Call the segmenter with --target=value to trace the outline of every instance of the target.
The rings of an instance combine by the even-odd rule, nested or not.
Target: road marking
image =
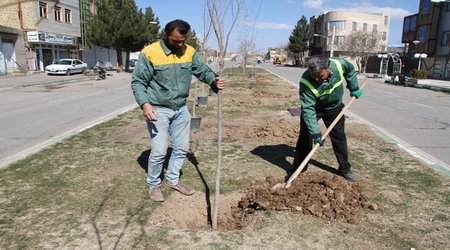
[[[4,88],[0,88],[0,91],[9,90],[9,89],[13,89],[15,87],[2,87]]]
[[[395,97],[400,97],[400,96],[394,93],[390,92],[383,92],[383,93],[394,96]]]
[[[419,103],[412,103],[417,105],[420,106],[429,108],[433,108],[431,106]]]
[[[298,89],[299,88],[299,84],[294,83],[287,79],[283,77],[282,76],[275,73],[267,69],[264,69],[270,71],[270,73],[280,78],[289,83]]]
[[[423,161],[434,168],[439,170],[450,176],[450,166],[431,155],[411,145],[405,141],[397,137],[384,129],[373,124],[359,116],[349,111],[347,111],[348,114],[356,119],[361,121],[370,127],[376,132],[384,139],[398,146],[403,149],[411,155]]]

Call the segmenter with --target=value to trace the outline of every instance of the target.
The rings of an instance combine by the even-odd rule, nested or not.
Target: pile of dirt
[[[264,219],[263,213],[267,210],[280,211],[287,211],[315,216],[327,220],[342,220],[355,224],[357,212],[362,208],[372,208],[369,198],[360,184],[348,182],[341,177],[322,172],[308,172],[297,177],[291,187],[272,190],[273,185],[285,181],[270,176],[263,180],[259,180],[252,183],[252,187],[245,195],[241,193],[231,193],[221,196],[221,206],[218,224],[218,229],[226,231],[235,230],[251,227],[258,227]],[[175,192],[164,202],[164,206],[157,208],[150,220],[151,224],[158,226],[167,226],[173,228],[182,228],[210,230],[213,199],[204,193],[198,192],[191,196],[184,196]]]
[[[356,223],[355,216],[359,209],[370,207],[369,198],[365,193],[362,186],[357,183],[351,183],[338,176],[320,172],[307,172],[307,173],[299,175],[289,188],[281,188],[273,191],[271,188],[278,183],[284,183],[284,181],[270,176],[263,180],[255,181],[251,188],[234,209],[234,218],[239,219],[240,222],[246,222],[241,217],[251,217],[256,211],[263,210],[269,210],[299,212],[305,214],[316,216],[328,220],[345,220],[350,223]],[[245,225],[239,225],[236,227],[245,227]]]

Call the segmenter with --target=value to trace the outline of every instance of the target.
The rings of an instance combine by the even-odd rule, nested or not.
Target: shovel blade
[[[278,190],[282,188],[285,188],[285,183],[278,183],[272,187],[271,190],[274,191]]]

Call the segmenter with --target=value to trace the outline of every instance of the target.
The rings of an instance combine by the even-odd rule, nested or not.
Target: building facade
[[[35,67],[29,69],[43,71],[45,67],[57,59],[64,58],[79,58],[78,41],[80,37],[80,16],[78,0],[44,1],[33,1],[33,12],[26,16],[34,16],[35,27],[26,27],[26,45],[27,49],[35,61]]]
[[[28,2],[22,3],[21,1],[9,0],[4,0],[0,2],[0,75],[16,71],[27,71],[28,67],[27,56],[27,51],[25,50],[24,27],[31,26],[31,23],[23,19],[23,13],[30,13],[32,6],[32,2]]]
[[[373,14],[351,11],[332,11],[316,16],[310,17],[310,23],[313,33],[315,34],[311,45],[311,55],[320,54],[339,56],[345,56],[345,46],[346,37],[352,33],[357,31],[372,32],[381,35],[381,39],[379,51],[386,51],[387,46],[390,17],[387,15],[382,13],[378,14]]]
[[[80,36],[79,0],[63,0],[59,1],[43,0],[35,1],[13,0],[4,0],[0,10],[1,39],[1,50],[5,56],[6,66],[6,71],[43,71],[45,66],[60,58],[78,58],[79,53],[77,42]]]
[[[418,13],[405,17],[403,24],[402,42],[407,44],[406,61],[406,70],[407,72],[418,67],[419,64],[421,69],[427,71],[430,78],[443,79],[450,79],[450,2],[433,2],[429,0],[420,0]],[[427,55],[421,57],[420,54]],[[420,59],[422,63],[418,63]]]
[[[26,73],[30,71],[44,71],[45,67],[57,59],[66,58],[75,58],[83,60],[90,66],[94,66],[97,60],[103,60],[108,68],[115,68],[117,64],[117,51],[99,47],[88,44],[86,32],[89,20],[96,13],[95,0],[0,0],[0,75],[17,72]]]

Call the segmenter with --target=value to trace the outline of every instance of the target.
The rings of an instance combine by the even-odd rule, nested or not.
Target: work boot
[[[178,183],[176,185],[165,182],[165,186],[169,188],[171,188],[181,193],[182,194],[187,195],[187,196],[191,195],[195,193],[195,191],[187,185],[183,183],[180,181],[178,181]]]
[[[155,186],[153,187],[149,187],[147,192],[149,199],[150,199],[157,202],[162,202],[164,201],[164,197],[161,191],[159,186]]]
[[[353,182],[357,181],[357,176],[353,174],[350,170],[346,171],[339,170],[339,174],[347,180]]]

